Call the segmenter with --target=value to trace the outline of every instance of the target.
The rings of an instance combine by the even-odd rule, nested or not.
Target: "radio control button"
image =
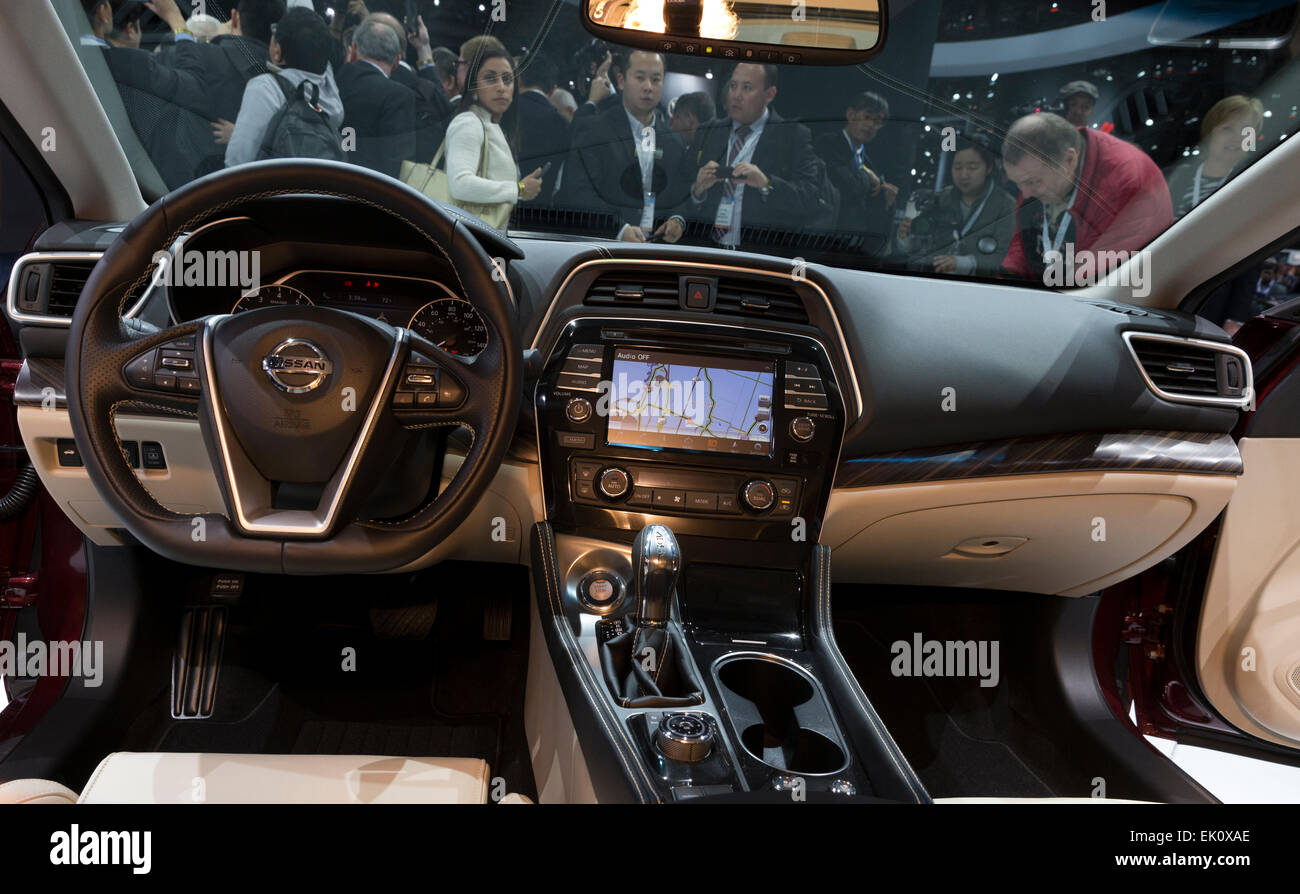
[[[622,469],[615,467],[605,469],[599,476],[599,487],[602,494],[611,499],[619,499],[626,495],[631,487],[631,479],[628,473]]]
[[[787,393],[784,399],[785,407],[789,409],[822,410],[827,410],[827,398],[823,395],[812,395]]]
[[[756,511],[764,511],[772,507],[776,499],[775,489],[770,482],[762,480],[752,480],[745,485],[742,491],[742,497],[747,507]]]
[[[604,350],[604,346],[599,344],[576,344],[571,347],[567,356],[569,358],[590,359],[599,360],[603,358]]]
[[[592,412],[592,405],[586,398],[573,398],[567,404],[565,410],[566,417],[573,423],[582,423],[591,418]]]
[[[555,388],[560,389],[577,390],[593,392],[599,391],[599,377],[561,373],[556,379]]]
[[[566,361],[561,370],[562,373],[569,374],[590,375],[589,374],[599,375],[601,371],[602,361],[598,359],[583,359],[570,357]]]
[[[815,365],[811,364],[792,362],[785,363],[785,373],[787,378],[820,379],[820,373],[818,369]]]
[[[789,430],[791,437],[800,442],[807,442],[812,439],[815,433],[816,426],[812,419],[806,416],[795,417],[790,423]]]

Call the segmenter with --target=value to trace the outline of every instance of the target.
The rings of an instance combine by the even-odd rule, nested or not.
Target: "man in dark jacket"
[[[724,92],[724,108],[728,117],[712,125],[704,136],[700,158],[707,160],[697,171],[691,193],[692,217],[704,225],[707,241],[733,248],[741,243],[741,229],[772,229],[787,233],[825,221],[832,222],[838,206],[838,194],[826,179],[825,165],[812,148],[810,133],[803,125],[783,120],[770,106],[777,93],[777,66],[742,63],[736,66]],[[716,175],[730,167],[732,177],[724,181]]]
[[[548,99],[550,92],[556,86],[557,74],[555,64],[546,56],[534,55],[517,67],[519,131],[520,142],[519,165],[521,171],[533,171],[540,167],[544,168],[542,191],[533,204],[549,204],[555,187],[555,183],[569,148],[569,125]]]
[[[845,127],[837,132],[823,135],[816,143],[816,151],[826,164],[829,178],[841,194],[837,227],[850,241],[851,247],[869,255],[879,254],[888,248],[890,233],[890,213],[896,201],[898,188],[887,182],[867,153],[868,144],[872,142],[888,120],[889,110],[887,101],[876,93],[864,92],[853,97],[845,114]]]
[[[560,205],[608,212],[615,216],[617,231],[607,234],[624,241],[645,242],[654,235],[675,243],[684,232],[685,219],[676,213],[687,197],[693,171],[687,161],[684,146],[657,109],[663,90],[664,60],[661,54],[645,51],[629,51],[620,59],[619,104],[595,116],[574,120],[574,141],[562,176]]]
[[[393,177],[398,177],[402,160],[415,158],[415,93],[389,78],[400,56],[400,41],[391,27],[373,17],[369,17],[354,29],[347,62],[335,75],[344,108],[343,134],[345,150],[349,149],[349,137],[356,141],[348,160]]]
[[[368,17],[387,25],[397,34],[401,45],[399,62],[390,71],[391,80],[409,89],[415,95],[415,145],[413,159],[426,162],[431,161],[443,139],[448,124],[453,114],[452,104],[446,93],[433,61],[432,52],[429,48],[429,35],[421,16],[418,26],[418,32],[413,34],[404,33],[403,25],[395,16],[384,12],[375,12]],[[418,70],[410,67],[405,60],[408,46],[414,46],[417,54]]]

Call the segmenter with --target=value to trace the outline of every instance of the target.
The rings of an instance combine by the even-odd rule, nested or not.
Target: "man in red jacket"
[[[1139,148],[1099,130],[1075,127],[1058,115],[1047,113],[1026,116],[1013,123],[1002,148],[1006,174],[1019,187],[1015,231],[1001,270],[1006,276],[1043,281],[1046,267],[1072,258],[1079,272],[1086,267],[1093,282],[1119,265],[1131,253],[1140,250],[1173,223],[1172,203],[1165,180],[1156,164]],[[1088,281],[1076,281],[1073,270],[1066,273],[1066,284],[1087,285]]]

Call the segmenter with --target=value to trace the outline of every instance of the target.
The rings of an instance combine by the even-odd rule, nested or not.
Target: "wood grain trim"
[[[898,451],[870,456],[842,458],[835,475],[835,489],[997,476],[1096,471],[1128,471],[1242,475],[1244,466],[1236,444],[1229,434],[1161,431],[1127,431],[1115,433],[1083,433],[1036,436]]]

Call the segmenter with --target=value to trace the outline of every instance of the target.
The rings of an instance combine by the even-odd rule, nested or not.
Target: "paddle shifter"
[[[630,630],[601,645],[601,664],[606,683],[618,703],[625,707],[676,707],[703,703],[702,689],[681,632],[669,625],[670,609],[681,569],[680,548],[671,530],[663,524],[651,524],[640,530],[632,545],[633,583],[636,613]]]

